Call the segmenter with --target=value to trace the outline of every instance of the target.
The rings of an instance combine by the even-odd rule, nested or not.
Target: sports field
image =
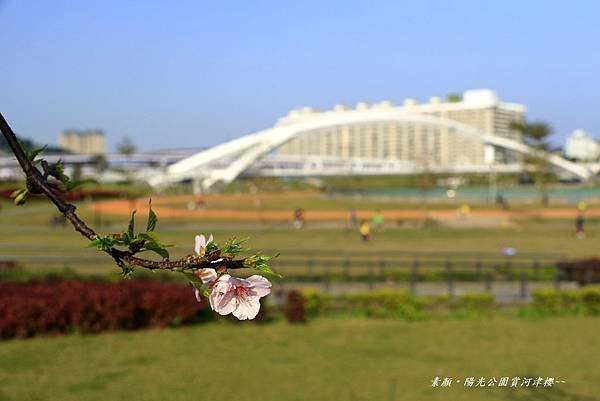
[[[435,206],[345,198],[337,200],[321,195],[300,193],[292,195],[265,195],[260,198],[261,209],[257,212],[251,196],[245,197],[237,195],[205,197],[201,210],[189,210],[188,203],[195,199],[189,196],[154,198],[153,205],[159,216],[158,233],[165,243],[174,244],[172,256],[180,256],[190,252],[196,233],[213,233],[217,241],[223,241],[232,236],[249,239],[249,244],[254,248],[283,253],[287,250],[319,251],[324,250],[344,252],[348,251],[459,252],[482,252],[501,255],[503,248],[512,247],[520,254],[531,253],[562,255],[573,259],[597,255],[596,239],[600,237],[600,225],[594,216],[600,212],[599,206],[587,209],[586,238],[581,240],[574,236],[575,208],[556,208],[522,207],[514,211],[504,212],[497,208],[474,206],[467,217],[457,215],[456,210]],[[99,255],[95,250],[86,248],[86,240],[75,234],[69,226],[51,225],[50,221],[57,213],[50,204],[42,202],[31,202],[19,209],[5,201],[0,216],[0,255],[14,254],[40,256],[65,255],[90,257]],[[78,203],[78,211],[99,233],[113,233],[125,231],[131,210],[137,210],[138,224],[144,224],[148,198],[142,198],[135,200],[115,200]],[[384,229],[372,233],[373,241],[362,244],[357,228],[348,228],[348,208],[356,208],[360,218],[369,219],[380,209],[385,217]],[[306,226],[302,229],[294,229],[292,223],[294,206],[306,209]],[[108,259],[104,265],[102,257],[99,263],[74,268],[98,272],[112,265]],[[219,215],[228,214],[228,218],[217,218],[213,212]],[[477,224],[482,221],[490,224]]]
[[[208,221],[236,221],[285,222],[291,220],[295,208],[304,209],[308,221],[317,222],[337,222],[342,223],[348,221],[350,210],[355,208],[358,219],[370,219],[376,211],[380,211],[387,220],[396,224],[404,221],[429,219],[445,221],[458,219],[457,211],[465,202],[438,202],[428,205],[413,202],[385,199],[363,199],[350,196],[329,196],[313,192],[282,192],[284,193],[208,195],[198,196],[188,195],[156,197],[153,202],[154,207],[163,217],[176,220],[197,219]],[[485,204],[477,204],[470,208],[469,214],[461,217],[466,226],[470,220],[494,219],[500,222],[523,219],[574,219],[577,215],[577,209],[573,206],[562,205],[544,208],[533,205],[516,204],[512,209],[504,210]],[[147,211],[148,205],[146,199],[133,199],[131,200],[111,200],[94,202],[87,206],[91,212],[125,216],[129,216],[131,209],[136,209],[143,213]],[[600,217],[600,208],[591,208],[585,212],[588,217],[595,218]]]

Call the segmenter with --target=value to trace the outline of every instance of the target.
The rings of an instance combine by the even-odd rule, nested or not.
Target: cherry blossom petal
[[[201,235],[196,235],[195,240],[195,244],[194,251],[197,255],[204,256],[207,247],[209,243],[213,241],[213,238],[212,233],[209,237],[207,241],[206,238],[203,234],[199,234]]]
[[[219,279],[216,285],[214,286],[219,287],[230,287],[234,280],[237,280],[237,278],[230,276],[232,275],[227,274],[223,274]]]
[[[235,295],[235,288],[229,281],[233,278],[229,275],[225,274],[218,279],[215,283],[209,298],[211,308],[218,313],[222,315],[226,315],[232,312],[236,309],[239,302]]]
[[[217,274],[215,270],[211,268],[205,268],[203,269],[199,269],[196,274],[197,277],[201,280],[203,284],[203,288],[207,289],[216,279],[217,281]]]
[[[260,309],[260,303],[258,298],[253,298],[253,299],[242,302],[239,303],[237,308],[231,313],[240,320],[254,319],[258,313]]]
[[[228,283],[234,286],[242,286],[246,287],[249,285],[245,279],[243,279],[236,277],[231,276],[227,274],[226,274],[221,277],[221,278],[225,278]]]
[[[253,295],[260,297],[263,297],[267,295],[271,292],[271,284],[265,277],[258,275],[253,275],[245,279],[250,285]]]
[[[235,297],[234,293],[230,291],[225,293],[217,293],[213,296],[215,294],[214,289],[212,294],[211,292],[210,300],[211,308],[215,311],[221,315],[226,315],[235,311],[239,304],[239,300]]]
[[[194,252],[199,255],[200,255],[201,249],[204,248],[205,248],[205,239],[204,235],[196,235],[195,238],[195,243]]]

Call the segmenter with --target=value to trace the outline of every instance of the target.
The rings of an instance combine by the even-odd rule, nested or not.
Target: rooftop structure
[[[76,154],[106,154],[106,140],[104,132],[100,130],[74,130],[66,130],[60,133],[58,140],[59,147]]]
[[[436,96],[430,98],[429,102],[420,104],[414,99],[406,99],[402,106],[394,106],[389,100],[370,105],[364,102],[358,103],[355,108],[348,108],[342,105],[337,105],[330,111],[320,111],[307,107],[291,111],[277,122],[277,126],[287,126],[308,121],[326,113],[353,115],[362,114],[367,121],[361,124],[345,124],[304,132],[281,146],[278,150],[281,155],[336,157],[349,158],[353,157],[410,161],[430,166],[453,166],[459,164],[471,164],[478,165],[494,161],[498,163],[513,163],[521,161],[518,153],[497,149],[492,153],[486,153],[484,143],[464,136],[451,134],[450,129],[431,126],[426,123],[369,121],[369,115],[376,115],[381,112],[393,113],[399,116],[432,116],[463,124],[481,133],[511,139],[518,142],[522,142],[520,133],[510,128],[510,123],[514,121],[523,121],[526,109],[524,105],[502,102],[492,90],[468,90],[462,95],[453,95],[444,100]]]
[[[578,129],[573,131],[566,139],[565,153],[568,158],[574,159],[580,161],[597,161],[600,157],[600,144],[597,139],[594,138],[583,130]]]

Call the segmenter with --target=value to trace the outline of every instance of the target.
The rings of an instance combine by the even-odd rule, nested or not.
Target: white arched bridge
[[[352,174],[360,175],[409,174],[421,171],[462,173],[495,171],[499,172],[520,171],[523,165],[517,160],[498,164],[494,155],[496,149],[529,156],[541,156],[540,152],[523,143],[509,138],[479,132],[471,127],[456,121],[431,115],[407,113],[391,108],[354,111],[313,113],[307,118],[300,118],[290,123],[285,123],[235,139],[185,158],[167,167],[160,173],[147,178],[151,185],[160,186],[185,180],[193,180],[201,184],[204,190],[219,182],[227,184],[243,174],[293,176],[337,175]],[[360,149],[350,157],[328,156],[311,156],[277,155],[277,150],[294,139],[311,132],[343,126],[374,124],[410,124],[460,137],[473,143],[481,144],[484,154],[479,162],[451,163],[419,163],[414,160],[404,160],[386,155],[368,158],[360,157]],[[598,166],[587,166],[574,163],[554,154],[543,154],[548,162],[582,180],[587,180],[598,172]]]

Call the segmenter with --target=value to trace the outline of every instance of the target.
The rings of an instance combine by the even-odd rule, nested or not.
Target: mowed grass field
[[[212,323],[185,328],[113,333],[85,336],[75,335],[0,342],[0,400],[208,400],[224,398],[232,400],[521,400],[525,401],[600,400],[600,374],[597,366],[600,359],[600,319],[584,317],[537,320],[504,317],[495,319],[404,321],[367,319],[318,319],[306,325],[294,326],[283,323],[253,324]],[[600,227],[597,221],[588,221],[586,240],[578,240],[573,236],[574,222],[570,220],[522,220],[503,228],[455,228],[436,226],[425,228],[388,228],[375,233],[372,243],[363,244],[356,231],[324,225],[295,230],[290,224],[234,223],[219,224],[201,219],[171,220],[159,217],[158,233],[164,242],[177,245],[171,250],[174,258],[192,251],[194,234],[213,233],[219,242],[231,236],[250,237],[252,247],[285,253],[285,249],[354,251],[359,250],[383,251],[490,252],[500,254],[503,247],[512,246],[519,252],[559,253],[574,258],[597,255]],[[94,249],[86,248],[86,241],[69,227],[50,228],[49,221],[56,214],[50,205],[36,201],[18,209],[4,201],[0,220],[0,259],[23,254],[40,259],[26,268],[72,268],[83,273],[109,274],[118,270],[109,259]],[[431,388],[431,380],[436,376],[462,379],[466,377],[541,376],[567,380],[551,389],[465,388],[454,383],[450,389]],[[112,226],[99,228],[98,232],[111,233],[126,230],[127,218],[120,216],[103,216]],[[83,204],[79,204],[81,215],[93,226],[95,217]],[[86,261],[68,262],[69,258],[90,258]],[[140,227],[145,223],[145,216],[139,216]]]
[[[413,226],[387,226],[380,232],[373,232],[373,241],[367,244],[362,242],[357,232],[341,225],[313,224],[309,222],[305,229],[298,230],[293,228],[291,222],[268,223],[252,222],[233,222],[219,223],[195,217],[183,220],[163,218],[159,214],[158,233],[163,242],[176,245],[171,249],[172,257],[184,256],[192,250],[194,236],[199,233],[213,233],[218,243],[222,242],[233,236],[249,239],[248,243],[253,249],[282,254],[281,260],[285,260],[286,250],[318,251],[325,250],[344,252],[360,251],[447,252],[486,253],[500,255],[505,247],[514,247],[518,254],[539,253],[565,256],[569,258],[580,258],[598,256],[598,243],[600,239],[600,222],[590,218],[586,224],[586,238],[582,240],[575,238],[573,219],[520,219],[507,226],[486,228],[433,226],[424,228]],[[95,250],[86,247],[86,240],[74,232],[70,226],[52,228],[49,223],[50,219],[57,214],[50,204],[34,201],[19,209],[5,201],[0,216],[0,257],[10,258],[11,254],[38,258],[28,264],[34,268],[71,268],[83,273],[100,273],[116,270],[111,260]],[[101,233],[124,232],[129,218],[122,216],[102,215],[102,221],[106,224],[96,230]],[[83,217],[94,227],[97,221],[85,203],[80,203],[78,209]],[[140,212],[137,221],[139,227],[144,227],[146,217]],[[89,258],[87,262],[78,261],[74,258]]]
[[[196,401],[222,399],[251,401],[318,400],[514,400],[533,401],[537,400],[588,401],[600,399],[600,385],[598,365],[600,358],[600,320],[596,318],[555,318],[546,320],[500,319],[406,322],[388,320],[316,320],[306,325],[296,326],[280,323],[268,325],[215,323],[187,328],[82,336],[78,335],[5,342],[0,343],[0,400],[28,401],[55,400],[192,400]],[[461,381],[469,377],[551,377],[567,381],[550,388],[464,388]],[[431,381],[435,376],[459,379],[449,388],[432,388]]]

